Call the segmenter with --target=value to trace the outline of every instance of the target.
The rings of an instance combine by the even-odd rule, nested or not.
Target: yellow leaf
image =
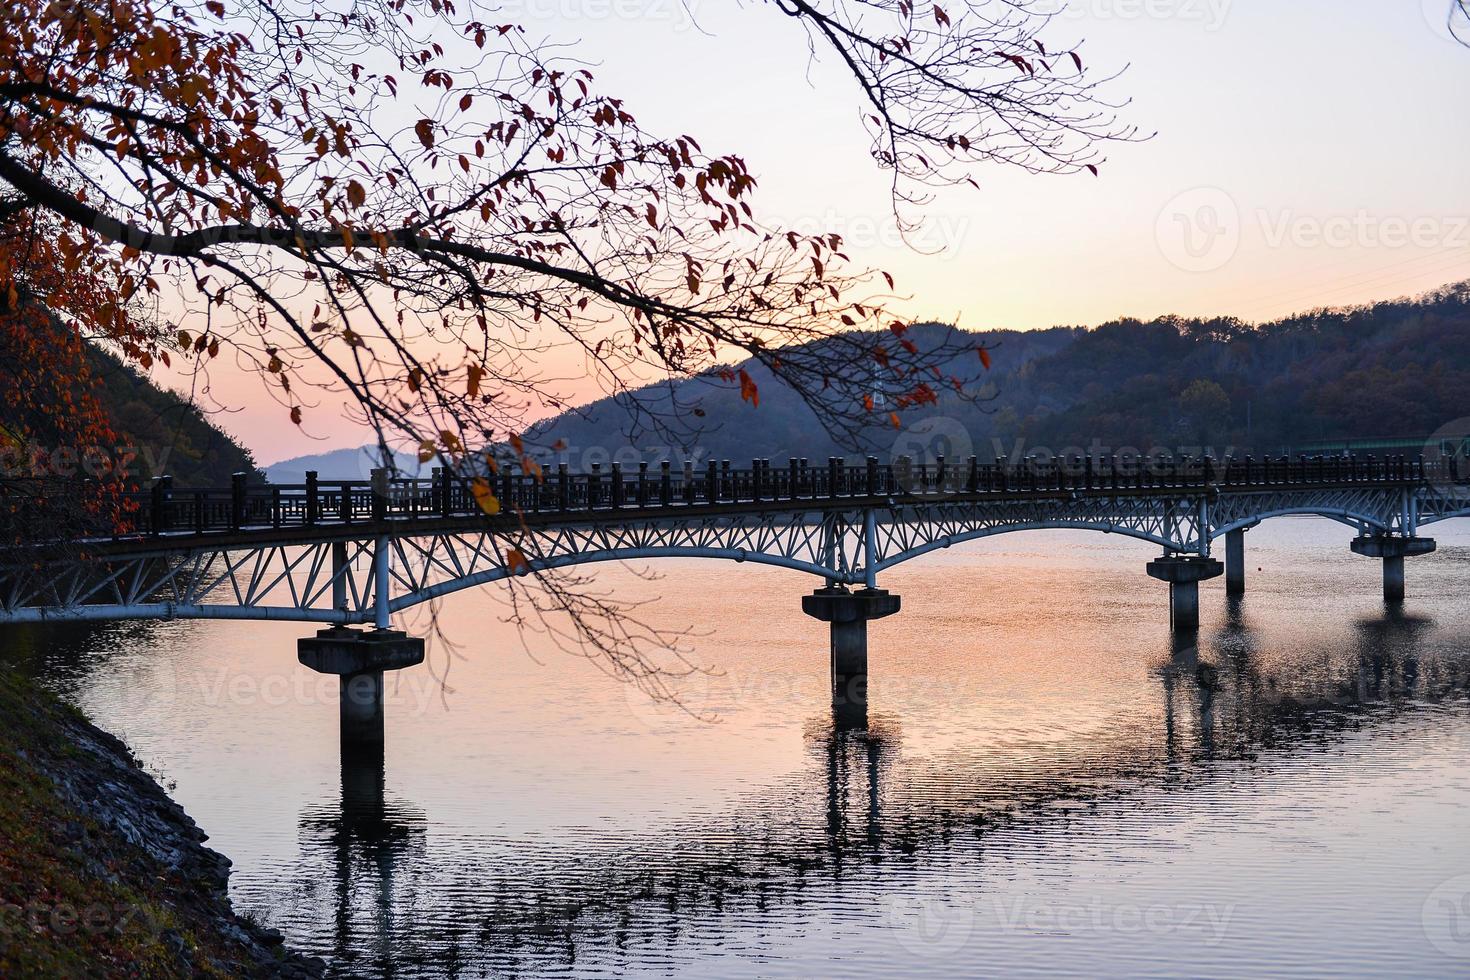
[[[475,478],[471,484],[471,490],[477,504],[483,512],[490,516],[495,516],[500,512],[501,506],[500,502],[493,492],[488,481],[482,478]]]

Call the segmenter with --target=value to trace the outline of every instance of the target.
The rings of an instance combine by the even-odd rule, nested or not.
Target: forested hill
[[[1317,310],[1267,324],[1251,325],[1232,319],[1162,318],[1148,322],[1124,319],[1089,328],[983,332],[973,338],[994,347],[985,404],[968,403],[953,393],[942,394],[939,406],[905,413],[906,433],[877,429],[868,448],[886,455],[889,451],[922,452],[925,438],[952,444],[939,450],[985,458],[1042,448],[1055,452],[1090,447],[1099,452],[1155,448],[1269,453],[1324,440],[1369,437],[1421,438],[1470,413],[1470,281],[1418,297],[1351,309]],[[700,380],[677,383],[678,402],[697,402],[703,416],[683,419],[702,430],[671,439],[630,422],[626,399],[607,399],[549,422],[532,433],[540,444],[566,443],[565,457],[574,467],[634,447],[650,458],[783,458],[794,455],[816,458],[842,453],[801,400],[752,364],[745,364],[760,385],[760,407],[743,402],[738,391]],[[660,410],[673,404],[667,385],[638,392],[637,399]]]
[[[192,404],[172,392],[160,388],[104,351],[89,347],[88,359],[95,386],[94,391],[119,439],[119,448],[129,448],[138,454],[131,465],[132,472],[142,481],[162,473],[172,475],[179,486],[228,486],[232,472],[247,472],[252,483],[265,480],[249,451],[236,442]]]

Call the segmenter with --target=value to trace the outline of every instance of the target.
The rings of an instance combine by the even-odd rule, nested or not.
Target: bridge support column
[[[317,632],[316,636],[298,640],[298,661],[319,673],[337,674],[340,679],[340,733],[343,746],[381,744],[384,738],[383,675],[385,671],[402,669],[422,663],[424,656],[424,641],[393,630],[366,631],[345,627],[335,627]]]
[[[802,599],[803,613],[830,624],[832,697],[834,709],[865,710],[867,695],[867,622],[897,613],[901,606],[901,598],[884,590],[868,588],[850,592],[843,586],[820,589]]]
[[[1227,595],[1237,596],[1245,594],[1245,546],[1244,541],[1245,529],[1239,529],[1226,533],[1226,552],[1225,571]]]
[[[1199,624],[1199,582],[1220,576],[1224,569],[1219,560],[1194,556],[1166,556],[1147,563],[1148,576],[1170,583],[1170,619],[1172,628],[1181,631],[1197,629]]]
[[[1401,604],[1405,598],[1405,558],[1431,553],[1436,549],[1436,540],[1428,538],[1376,535],[1356,537],[1351,543],[1351,549],[1355,554],[1382,559],[1384,599],[1386,603]]]

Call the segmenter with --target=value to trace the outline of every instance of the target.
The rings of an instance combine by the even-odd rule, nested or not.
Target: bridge
[[[860,463],[756,460],[749,468],[732,469],[728,461],[570,473],[567,468],[469,479],[440,467],[427,479],[399,479],[380,469],[368,481],[321,481],[309,473],[305,485],[249,485],[240,473],[228,488],[178,489],[167,476],[125,501],[132,517],[125,528],[12,552],[0,561],[0,623],[117,619],[294,620],[328,627],[300,642],[298,656],[311,668],[343,677],[343,738],[382,740],[382,671],[411,666],[423,659],[423,642],[392,629],[393,615],[451,593],[538,571],[601,562],[695,557],[757,563],[806,572],[824,581],[801,601],[805,613],[830,624],[834,704],[863,700],[867,673],[867,621],[899,612],[900,597],[878,587],[880,573],[929,552],[994,535],[1036,529],[1076,529],[1128,536],[1160,546],[1146,574],[1168,584],[1171,624],[1183,633],[1199,626],[1199,582],[1225,574],[1228,593],[1245,591],[1245,533],[1265,520],[1286,515],[1317,515],[1354,527],[1353,553],[1382,560],[1385,601],[1405,599],[1405,559],[1435,550],[1421,527],[1470,513],[1470,482],[1447,460],[1380,458],[1123,460],[1098,456],[1050,462],[868,459]],[[1225,562],[1212,553],[1223,536]]]

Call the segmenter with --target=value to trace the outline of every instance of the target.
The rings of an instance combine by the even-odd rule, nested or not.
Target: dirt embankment
[[[206,835],[139,765],[125,745],[24,677],[0,668],[0,977],[317,977],[323,973],[323,962],[288,952],[279,934],[236,915],[226,895],[230,860],[203,845]]]

